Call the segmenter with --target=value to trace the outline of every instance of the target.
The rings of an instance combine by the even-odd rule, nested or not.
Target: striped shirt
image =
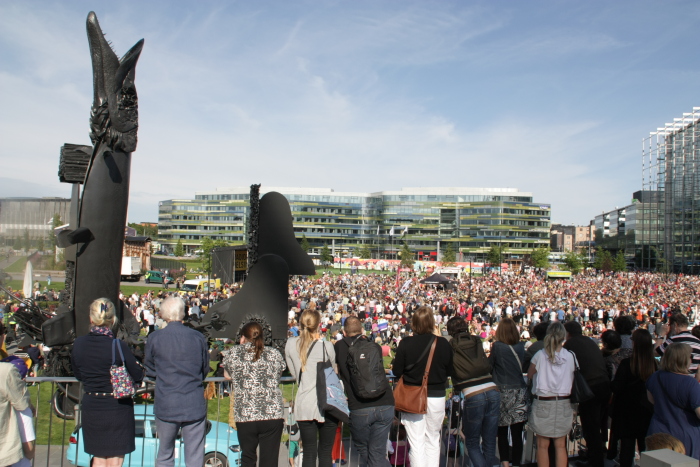
[[[683,343],[689,345],[691,348],[691,364],[689,368],[691,374],[695,374],[700,364],[700,339],[694,336],[688,331],[683,331],[665,340],[665,342],[659,346],[656,350],[659,355],[663,356],[664,353],[667,347],[673,343]]]

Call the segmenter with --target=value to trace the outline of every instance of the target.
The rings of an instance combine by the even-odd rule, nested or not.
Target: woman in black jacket
[[[656,371],[657,365],[654,356],[654,344],[650,333],[644,329],[637,329],[632,335],[631,339],[633,344],[632,356],[621,361],[612,383],[612,389],[614,396],[612,411],[612,430],[621,441],[620,462],[620,467],[632,467],[634,463],[635,442],[641,452],[645,450],[645,437],[653,414],[654,408],[647,398],[646,380]]]
[[[81,422],[85,452],[94,456],[92,467],[120,467],[125,454],[135,451],[135,423],[133,401],[131,397],[115,399],[110,377],[110,370],[112,363],[112,350],[115,340],[112,329],[117,323],[114,304],[107,298],[99,298],[90,305],[90,320],[91,326],[89,334],[76,338],[71,357],[73,370],[76,378],[83,383],[85,393],[82,401]],[[118,348],[115,353],[115,364],[119,366],[124,364],[136,384],[144,378],[144,369],[136,360],[128,346],[122,340],[116,340],[115,346],[119,346],[123,354],[123,363]]]
[[[523,449],[523,427],[528,418],[529,400],[527,387],[523,376],[522,365],[525,354],[524,344],[519,341],[519,333],[515,322],[510,318],[504,318],[499,322],[496,332],[496,340],[492,346],[489,360],[492,366],[492,374],[494,383],[498,386],[500,393],[500,406],[498,428],[498,449],[502,466],[507,467],[511,462],[514,467],[520,466]],[[512,443],[512,449],[509,442],[509,430]]]
[[[406,429],[410,448],[409,454],[412,465],[430,467],[439,465],[440,449],[440,431],[445,415],[445,392],[447,385],[447,378],[452,375],[453,352],[447,340],[434,334],[435,322],[432,308],[422,305],[414,313],[411,320],[414,335],[401,339],[392,368],[394,375],[399,379],[402,375],[405,385],[420,386],[426,368],[429,351],[420,359],[425,350],[437,339],[436,346],[428,378],[428,401],[426,414],[401,413],[401,422]]]

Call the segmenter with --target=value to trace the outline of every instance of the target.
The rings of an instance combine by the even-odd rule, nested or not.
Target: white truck
[[[129,281],[138,282],[141,277],[142,261],[140,257],[122,257],[121,274],[121,281]]]

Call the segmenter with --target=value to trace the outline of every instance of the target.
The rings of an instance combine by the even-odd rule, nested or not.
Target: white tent
[[[32,291],[33,281],[32,283],[33,275],[33,266],[31,261],[27,260],[25,271],[23,287],[24,298],[32,298]]]

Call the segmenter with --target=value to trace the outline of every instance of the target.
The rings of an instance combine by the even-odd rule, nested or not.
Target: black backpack
[[[454,385],[465,381],[486,376],[491,373],[491,366],[486,355],[480,338],[466,333],[461,333],[451,338],[450,343],[454,351],[453,362],[453,366],[455,373],[455,378]]]
[[[351,385],[355,396],[360,399],[375,399],[383,395],[389,388],[389,384],[384,370],[381,347],[377,344],[366,339],[361,336],[353,341],[348,350],[347,365],[349,372]]]

